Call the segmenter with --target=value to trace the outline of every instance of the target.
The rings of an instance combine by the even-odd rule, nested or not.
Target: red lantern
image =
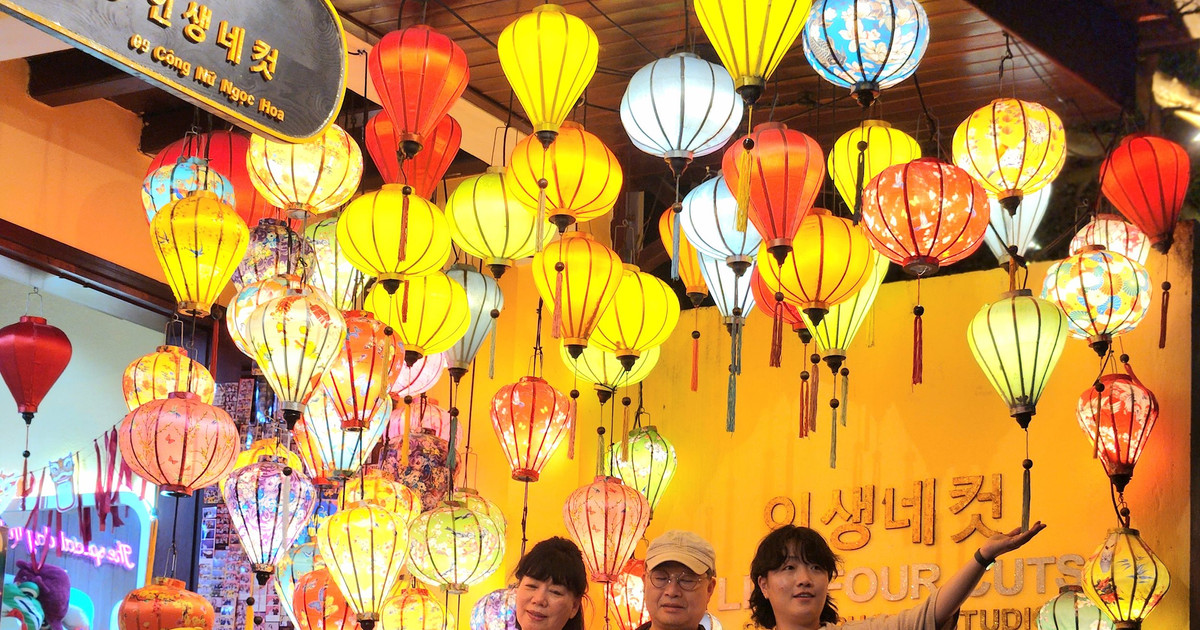
[[[163,492],[176,497],[191,496],[194,490],[213,484],[228,475],[233,469],[239,447],[238,429],[230,416],[220,408],[204,403],[192,392],[174,392],[165,399],[148,402],[126,416],[118,427],[118,444],[121,457],[138,476],[160,487]]]
[[[216,131],[205,134],[189,135],[167,146],[155,156],[147,170],[147,176],[161,166],[174,163],[181,157],[193,157],[208,158],[211,168],[230,180],[234,187],[236,210],[249,226],[256,226],[262,218],[280,218],[282,213],[268,203],[251,183],[246,158],[249,147],[249,137],[241,133],[230,131]],[[291,225],[296,228],[297,222]]]
[[[425,24],[387,33],[368,54],[368,67],[372,83],[399,136],[401,149],[407,158],[414,157],[430,139],[436,127],[465,89],[469,80],[469,69],[465,52],[449,38]]]
[[[1159,415],[1159,406],[1154,394],[1131,374],[1108,374],[1101,377],[1096,384],[1081,395],[1077,405],[1077,418],[1081,428],[1092,442],[1104,468],[1118,492],[1123,492]]]
[[[352,630],[356,626],[357,618],[338,586],[333,582],[327,568],[322,567],[304,575],[297,580],[292,601],[293,613],[301,630]]]
[[[644,577],[645,571],[645,561],[631,558],[621,573],[610,585],[606,594],[608,608],[616,616],[616,629],[621,630],[634,630],[650,620],[645,603]]]
[[[63,331],[47,323],[46,318],[25,315],[20,317],[19,322],[0,329],[0,373],[17,403],[18,409],[27,424],[31,422],[42,400],[64,371],[72,355],[72,348],[69,340]]]
[[[344,311],[347,332],[342,347],[320,381],[327,400],[340,419],[342,430],[359,431],[366,429],[381,407],[387,403],[386,397],[392,369],[399,361],[397,355],[402,353],[392,336],[392,331],[368,311]]]
[[[460,124],[450,115],[444,116],[438,124],[431,137],[426,139],[425,148],[412,159],[399,160],[401,137],[387,112],[381,111],[367,122],[365,142],[369,154],[379,170],[385,182],[411,185],[415,194],[424,198],[430,197],[455,158],[460,146],[462,133]]]
[[[537,481],[544,466],[564,436],[570,421],[570,399],[541,378],[525,375],[517,383],[502,386],[492,399],[491,417],[494,429],[510,464],[513,479],[519,481]]]
[[[150,585],[131,591],[121,602],[117,616],[119,630],[169,630],[185,628],[189,630],[212,630],[216,614],[213,607],[202,595],[186,590],[183,580],[164,577],[155,577]]]
[[[568,532],[580,548],[592,581],[607,583],[616,580],[622,569],[631,557],[649,522],[650,506],[646,498],[635,489],[622,483],[618,478],[600,475],[591,483],[571,492],[564,506],[564,518]]]
[[[1190,158],[1182,146],[1161,137],[1138,133],[1125,137],[1100,167],[1100,180],[1102,193],[1124,216],[1144,232],[1150,239],[1153,247],[1164,254],[1168,252],[1173,242],[1173,231],[1178,221],[1189,183]]]
[[[769,366],[774,367],[781,367],[783,328],[785,324],[800,336],[804,343],[808,343],[812,338],[804,322],[799,308],[790,302],[785,301],[785,296],[779,287],[770,287],[756,265],[751,274],[751,289],[754,299],[754,303],[758,310],[773,319],[771,351],[769,357]]]
[[[722,171],[729,188],[739,201],[739,212],[745,212],[780,266],[792,248],[792,242],[804,217],[813,206],[824,180],[826,171],[824,156],[819,144],[809,136],[778,122],[767,122],[755,126],[753,132],[726,150],[722,162]],[[739,227],[745,220],[739,219]]]

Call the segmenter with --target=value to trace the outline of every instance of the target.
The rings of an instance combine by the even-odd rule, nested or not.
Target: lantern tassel
[[[769,358],[769,366],[777,368],[781,366],[781,361],[783,337],[783,324],[784,326],[783,313],[784,305],[781,299],[782,295],[776,294],[776,301],[773,313],[773,321],[770,353]]]
[[[546,189],[540,186],[537,211],[536,226],[536,248],[538,252],[543,251],[545,239],[544,237],[545,231],[546,216],[545,212],[546,208]]]
[[[923,380],[923,329],[922,318],[924,311],[924,307],[918,304],[913,310],[914,315],[913,332],[913,354],[912,377],[912,384],[915,385],[921,384]]]
[[[850,372],[848,368],[843,367],[840,371],[842,379],[842,393],[840,405],[840,423],[843,427],[847,425],[847,418],[849,383],[848,377]]]
[[[829,461],[831,469],[836,469],[837,457],[837,442],[838,410],[839,404],[836,398],[831,398],[829,404],[831,412],[831,430],[830,453],[830,457]]]
[[[736,194],[737,211],[735,229],[740,232],[746,232],[748,224],[748,215],[751,184],[751,171],[754,167],[750,148],[746,148],[739,157],[738,166],[738,172],[739,176]],[[752,141],[747,137],[751,147],[753,147]]]
[[[676,179],[676,201],[672,208],[673,215],[671,270],[671,278],[678,281],[680,277],[679,272],[681,241],[681,215],[682,207],[679,201],[678,178]]]
[[[1022,508],[1021,531],[1027,531],[1029,527],[1030,515],[1031,493],[1031,469],[1033,464],[1031,459],[1026,458],[1023,462],[1023,485]]]
[[[629,457],[629,453],[630,417],[630,406],[625,404],[622,429],[621,450],[621,459],[628,461]]]
[[[810,404],[809,400],[810,392],[810,374],[807,370],[803,370],[800,375],[801,382],[799,391],[800,409],[799,417],[798,438],[808,437],[808,421],[807,414]]]
[[[409,302],[409,289],[410,283],[406,280],[403,287],[401,311],[401,320],[403,323],[407,323],[408,308]]]
[[[447,467],[450,472],[452,482],[456,465],[457,432],[458,426],[458,410],[452,407],[452,412],[450,418],[450,423],[448,444]]]
[[[407,234],[409,218],[409,194],[403,194],[402,205],[402,209],[400,222],[399,245],[399,256],[398,260],[402,261],[406,260],[407,241],[408,236]],[[407,186],[405,190],[412,191]]]
[[[690,387],[691,392],[698,392],[698,380],[699,344],[700,334],[698,330],[693,330],[692,335],[692,353]]]
[[[490,336],[489,358],[488,369],[488,378],[494,380],[495,376],[495,366],[496,344],[496,331],[494,328]]]
[[[572,396],[569,406],[569,411],[568,458],[570,460],[574,460],[575,454],[577,421],[578,399],[576,396]]]
[[[1167,338],[1167,319],[1169,306],[1171,283],[1164,280],[1161,286],[1163,291],[1161,308],[1160,323],[1160,331],[1158,345],[1158,349],[1164,349]]]
[[[852,215],[852,221],[856,225],[861,221],[861,215],[862,197],[864,184],[865,172],[865,152],[868,147],[866,140],[860,140],[858,147],[858,152],[856,170],[856,190]]]
[[[735,428],[736,418],[737,377],[741,370],[740,361],[742,336],[740,316],[735,316],[730,330],[731,334],[731,358],[729,370],[730,374],[728,386],[726,432],[733,432]]]
[[[819,402],[820,366],[819,367],[820,358],[818,354],[814,353],[811,356],[812,367],[811,372],[812,379],[810,387],[808,419],[809,425],[809,432],[815,432],[817,428],[817,410]]]
[[[563,334],[562,330],[563,326],[562,317],[562,298],[563,270],[559,269],[556,273],[556,278],[552,324],[552,337],[557,339],[561,338]],[[560,262],[559,265],[564,264]]]
[[[411,418],[412,414],[412,396],[405,396],[404,401],[406,406],[402,428],[400,449],[399,464],[402,468],[407,465],[409,453],[410,443],[409,435],[412,428]]]

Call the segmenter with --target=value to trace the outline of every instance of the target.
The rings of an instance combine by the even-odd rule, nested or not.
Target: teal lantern
[[[448,372],[457,383],[469,369],[485,340],[491,335],[492,340],[491,357],[495,356],[495,331],[496,321],[504,307],[504,297],[496,280],[467,265],[455,264],[445,273],[451,280],[462,286],[466,293],[470,319],[466,334],[446,352],[449,365]]]
[[[235,194],[233,185],[226,177],[210,167],[209,160],[199,157],[188,157],[160,167],[149,174],[143,182],[141,197],[148,222],[152,220],[160,209],[170,203],[184,198],[190,193],[201,190],[211,191],[225,204],[235,207]]]

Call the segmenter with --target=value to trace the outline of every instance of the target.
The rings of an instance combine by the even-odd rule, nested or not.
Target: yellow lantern
[[[1023,195],[1037,191],[1053,181],[1064,165],[1066,154],[1066,136],[1061,120],[1053,111],[1037,103],[1011,98],[1000,98],[972,113],[956,130],[953,140],[954,162],[982,184],[1010,213],[1014,213]]]
[[[373,630],[379,620],[383,606],[401,574],[409,538],[407,529],[398,518],[380,507],[360,503],[340,510],[327,518],[319,527],[316,537],[319,550],[333,581],[355,613],[362,630]]]
[[[614,154],[598,137],[586,131],[577,122],[564,122],[555,142],[547,148],[543,146],[532,137],[526,137],[514,147],[509,167],[505,174],[508,189],[524,205],[535,208],[545,207],[545,215],[561,232],[572,223],[592,220],[608,212],[615,204],[623,183],[623,172]],[[540,185],[543,181],[547,184],[544,190]]]
[[[302,286],[300,278],[296,276],[278,275],[246,286],[231,299],[228,305],[225,319],[228,332],[236,347],[253,360],[254,354],[249,344],[249,335],[248,324],[250,316],[259,306],[279,297],[285,296],[288,289]]]
[[[321,136],[307,142],[295,144],[266,139],[256,134],[251,136],[249,148],[246,157],[250,180],[254,187],[272,205],[284,209],[292,219],[305,219],[310,215],[328,212],[345,203],[356,191],[362,176],[363,164],[361,150],[351,136],[336,124],[329,126]]]
[[[583,20],[566,13],[562,6],[555,4],[542,4],[508,25],[499,36],[497,51],[502,70],[533,126],[535,134],[545,147],[554,142],[560,126],[575,105],[596,71],[598,58],[598,41],[595,33]]]
[[[304,471],[304,465],[299,455],[289,449],[277,438],[263,438],[255,441],[237,455],[231,473],[259,461],[262,457],[275,458],[282,458],[287,465],[298,471]],[[219,482],[219,488],[223,497],[227,478],[222,478]]]
[[[890,262],[887,257],[875,253],[872,257],[874,261],[867,282],[847,300],[832,306],[819,324],[811,322],[806,314],[801,314],[805,324],[821,352],[822,358],[834,372],[840,369],[847,356],[847,352],[872,306],[888,269]]]
[[[153,352],[135,360],[125,370],[122,381],[124,397],[130,411],[152,400],[166,399],[171,392],[188,391],[196,394],[203,403],[212,404],[215,390],[214,379],[204,366],[188,357],[185,348],[171,345],[161,345]]]
[[[654,276],[642,272],[636,265],[625,264],[623,275],[614,298],[602,313],[589,340],[591,344],[602,350],[613,352],[626,370],[631,369],[643,351],[659,346],[666,341],[678,323],[680,307],[678,298],[669,285]]]
[[[200,317],[207,316],[211,307],[229,281],[245,253],[249,240],[249,229],[233,207],[224,203],[212,191],[200,190],[165,206],[157,213],[151,223],[155,253],[177,301],[177,310],[182,314]]]
[[[585,347],[578,358],[571,357],[565,344],[560,349],[560,356],[563,362],[579,379],[592,383],[602,404],[608,401],[618,388],[631,386],[644,380],[657,364],[661,355],[661,346],[652,348],[642,353],[639,360],[627,371],[616,354],[593,347]]]
[[[1081,580],[1086,596],[1113,619],[1117,628],[1126,630],[1140,628],[1142,621],[1158,604],[1170,586],[1170,575],[1165,565],[1140,537],[1139,531],[1126,526],[1109,531],[1106,539],[1083,567]]]
[[[436,272],[427,276],[405,279],[402,289],[391,295],[381,286],[374,287],[367,296],[364,306],[384,323],[392,327],[397,340],[404,345],[404,361],[411,368],[419,358],[448,350],[467,333],[470,323],[470,309],[465,290],[444,273]]]
[[[381,613],[379,630],[442,630],[456,627],[455,618],[436,599],[432,597],[427,589],[420,587],[407,587],[401,589],[386,602]]]
[[[828,170],[840,195],[849,208],[860,211],[861,191],[866,184],[887,167],[905,163],[921,157],[920,147],[916,140],[902,131],[892,128],[888,121],[869,119],[843,134],[837,139],[828,157]]]
[[[433,509],[419,515],[410,526],[409,569],[413,576],[425,583],[445,590],[451,594],[463,594],[471,586],[484,580],[500,566],[504,555],[505,541],[498,524],[486,515],[454,500],[446,500]]]
[[[560,239],[535,255],[533,269],[535,288],[553,313],[553,336],[562,338],[572,357],[578,357],[584,348],[604,309],[616,294],[623,272],[621,260],[617,254],[584,232],[575,231],[561,235]]]
[[[676,277],[682,281],[685,288],[685,293],[696,308],[708,294],[708,289],[701,272],[698,254],[681,230],[676,242],[675,238],[676,222],[679,214],[668,208],[660,217],[658,225],[661,241],[672,261],[672,277]],[[678,242],[678,252],[674,251],[674,245]]]
[[[732,2],[725,0],[695,0],[695,9],[697,18],[725,67],[734,79],[735,88],[748,105],[753,105],[761,94],[766,80],[773,72],[802,30],[811,6],[811,0],[778,0],[767,2]]]
[[[407,527],[422,510],[421,497],[419,493],[406,485],[390,479],[377,467],[370,467],[361,475],[356,475],[347,481],[343,491],[343,500],[348,506],[361,502],[382,508],[396,517]]]
[[[337,242],[350,263],[367,275],[376,276],[389,293],[394,293],[404,278],[424,276],[439,270],[445,263],[450,252],[451,242],[449,227],[442,212],[430,202],[411,193],[411,187],[398,184],[385,184],[382,190],[363,194],[346,207],[337,223]]]
[[[537,236],[536,212],[522,203],[505,180],[503,167],[490,167],[487,173],[465,178],[447,199],[445,213],[453,241],[467,253],[481,259],[497,279],[517,260],[532,256],[538,247]],[[551,230],[541,229],[544,247],[554,237]]]

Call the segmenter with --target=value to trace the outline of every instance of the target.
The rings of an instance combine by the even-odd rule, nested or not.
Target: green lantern
[[[1083,587],[1071,584],[1062,586],[1058,595],[1046,602],[1041,608],[1037,618],[1037,630],[1114,630],[1115,626],[1112,620],[1083,594]]]
[[[622,443],[615,444],[610,448],[609,459],[611,471],[627,485],[636,489],[646,497],[650,505],[652,514],[673,477],[677,466],[677,458],[674,446],[652,426],[633,429]]]

